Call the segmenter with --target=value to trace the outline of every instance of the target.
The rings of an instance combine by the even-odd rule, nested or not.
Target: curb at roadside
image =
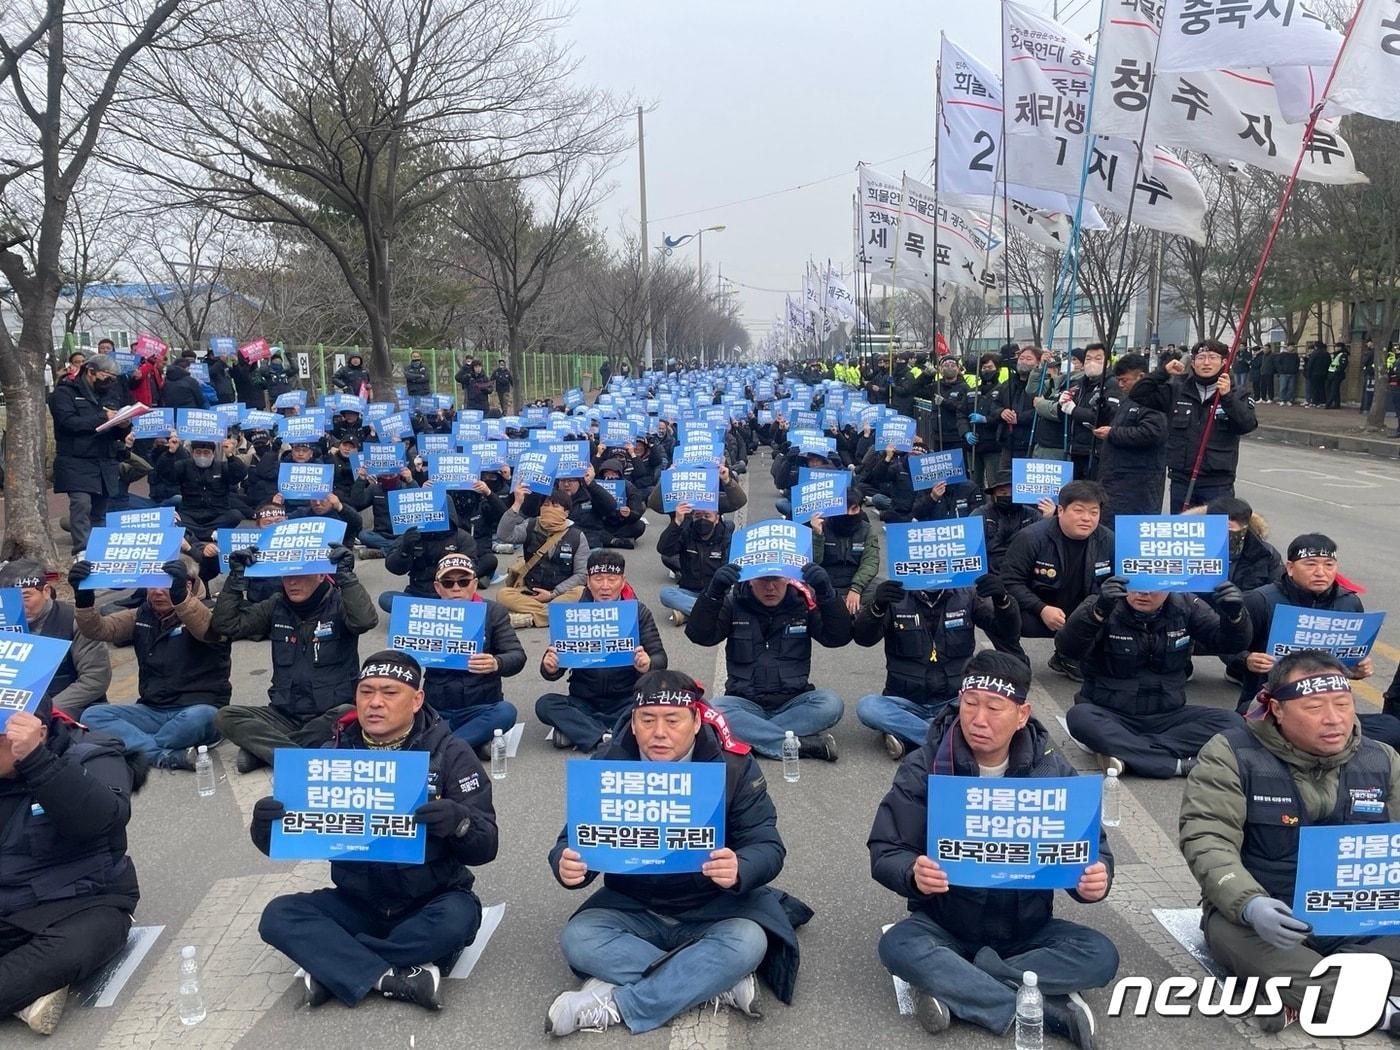
[[[1400,458],[1400,440],[1354,435],[1343,435],[1305,430],[1277,425],[1260,425],[1252,436],[1270,443],[1314,448],[1325,448],[1343,452],[1367,454],[1378,458],[1393,459]]]

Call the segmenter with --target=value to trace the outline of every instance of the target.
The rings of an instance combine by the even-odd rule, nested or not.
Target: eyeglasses
[[[446,589],[462,588],[464,589],[470,586],[475,580],[475,576],[460,576],[444,578],[438,581]]]

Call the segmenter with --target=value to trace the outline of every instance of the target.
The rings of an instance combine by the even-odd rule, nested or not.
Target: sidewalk
[[[1390,437],[1392,423],[1388,421],[1384,432],[1364,431],[1366,417],[1359,413],[1357,403],[1343,404],[1342,408],[1333,410],[1256,403],[1256,411],[1260,425],[1254,437],[1272,443],[1333,449],[1391,459],[1400,458],[1400,439]]]

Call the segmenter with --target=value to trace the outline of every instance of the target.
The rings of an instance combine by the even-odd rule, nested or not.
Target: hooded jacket
[[[716,521],[708,535],[703,535],[698,518],[689,516],[678,526],[674,520],[670,520],[657,541],[657,554],[664,558],[677,557],[680,567],[679,588],[698,594],[707,587],[716,569],[727,563],[729,546],[734,530],[734,525],[723,517]]]
[[[171,364],[166,369],[161,399],[163,407],[206,409],[207,403],[201,385],[189,372],[175,364]]]

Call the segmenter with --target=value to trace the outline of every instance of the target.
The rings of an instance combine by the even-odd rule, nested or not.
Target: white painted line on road
[[[465,979],[469,977],[503,918],[506,904],[496,904],[484,909],[480,926],[473,943],[467,946],[459,957],[448,977],[454,979]]]
[[[1064,732],[1067,740],[1083,752],[1092,756],[1095,753],[1072,736],[1067,724],[1067,719],[1064,715],[1056,714],[1056,720]]]
[[[128,981],[138,968],[165,928],[161,926],[134,926],[130,929],[126,943],[121,951],[110,960],[103,969],[72,989],[71,998],[80,1006],[100,1008],[111,1007]]]
[[[893,983],[899,1015],[910,1016],[915,1012],[912,998],[912,988],[908,982],[897,976],[891,975]],[[887,932],[893,927],[894,923],[888,923],[881,926],[882,934]]]
[[[1316,497],[1304,493],[1265,484],[1246,478],[1237,478],[1237,482],[1251,485],[1288,496],[1300,498],[1314,502],[1320,503],[1343,509],[1357,509],[1353,506],[1339,503],[1332,499]]]
[[[1228,973],[1209,953],[1200,924],[1202,912],[1200,908],[1152,908],[1152,914],[1157,920],[1188,953],[1209,973],[1219,979],[1227,977]]]
[[[507,757],[510,759],[515,759],[519,745],[522,739],[525,726],[523,722],[518,722],[504,735],[506,743]]]

